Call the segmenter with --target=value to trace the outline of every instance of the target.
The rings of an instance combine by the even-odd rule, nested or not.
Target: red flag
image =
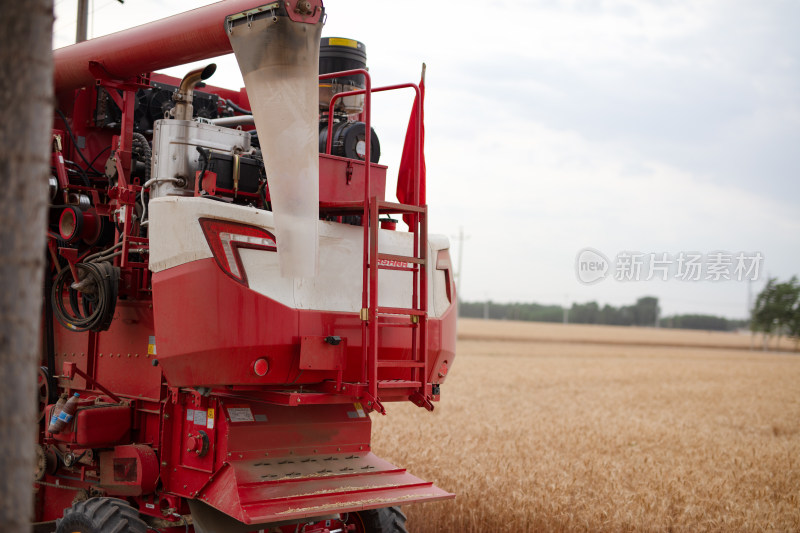
[[[415,112],[417,104],[416,96],[405,138],[403,150],[399,167],[396,195],[399,202],[403,204],[414,204],[415,182],[415,157],[415,151],[417,127],[417,116]],[[423,66],[423,74],[419,84],[421,101],[420,102],[420,151],[419,156],[420,168],[419,183],[420,187],[419,196],[419,205],[426,205],[426,170],[424,152],[424,64]],[[403,218],[410,229],[412,225],[412,215],[404,215]]]

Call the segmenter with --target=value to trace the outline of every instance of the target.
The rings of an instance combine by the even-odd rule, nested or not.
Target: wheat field
[[[463,320],[459,324],[458,354],[434,414],[407,404],[388,404],[388,417],[374,415],[374,452],[458,495],[454,500],[405,507],[410,532],[584,531],[800,531],[800,355],[750,350],[749,335],[644,329]]]

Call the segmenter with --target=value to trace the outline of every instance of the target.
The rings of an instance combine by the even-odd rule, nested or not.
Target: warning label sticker
[[[356,402],[358,403],[354,403],[354,406],[357,413],[360,418],[366,417],[366,415],[361,404],[361,403]]]
[[[207,428],[210,429],[214,429],[215,409],[212,408],[207,410]]]
[[[206,426],[207,421],[206,412],[205,410],[194,410],[194,424],[197,425]]]
[[[153,355],[157,355],[156,349],[155,336],[149,336],[148,350],[148,354]]]
[[[251,410],[247,407],[228,407],[227,411],[231,422],[251,422],[255,421]]]

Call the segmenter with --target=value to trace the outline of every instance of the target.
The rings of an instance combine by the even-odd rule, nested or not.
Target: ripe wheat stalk
[[[461,321],[457,360],[442,390],[442,398],[433,415],[411,405],[390,404],[388,417],[374,417],[374,452],[458,495],[456,500],[406,507],[412,532],[565,531],[800,531],[800,356],[747,350],[750,340],[731,334],[709,335],[703,332],[670,332],[673,338],[654,337],[655,329],[576,327],[570,338],[569,327],[499,322]]]

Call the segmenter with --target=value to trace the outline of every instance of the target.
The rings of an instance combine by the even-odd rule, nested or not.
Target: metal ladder
[[[362,310],[363,349],[368,374],[369,393],[377,411],[386,414],[379,397],[382,389],[411,389],[410,400],[419,406],[433,411],[433,406],[428,397],[430,387],[427,383],[426,371],[428,364],[428,278],[427,207],[381,201],[374,197],[370,199],[369,230],[369,260],[364,264],[365,276],[368,281],[368,307]],[[379,252],[379,218],[381,214],[396,214],[411,215],[412,221],[410,231],[413,235],[412,255],[407,256]],[[411,306],[406,308],[381,306],[379,302],[379,273],[381,269],[412,272]],[[379,358],[379,331],[387,327],[406,327],[411,329],[411,359],[389,360]],[[411,380],[378,380],[378,368],[411,369]],[[409,323],[390,322],[386,319],[399,316],[409,316]]]
[[[364,365],[361,381],[367,383],[366,399],[369,406],[385,415],[385,410],[380,401],[380,391],[390,389],[410,389],[409,399],[417,405],[432,411],[434,407],[428,398],[431,391],[426,374],[428,362],[428,279],[427,206],[419,204],[423,185],[420,174],[421,142],[418,128],[416,139],[413,179],[415,190],[414,205],[381,201],[370,192],[370,168],[369,155],[365,157],[364,181],[365,187],[363,202],[350,203],[349,207],[362,215],[363,237],[362,306],[360,315],[362,331],[362,350]],[[332,118],[336,100],[349,96],[364,95],[363,120],[365,124],[365,155],[371,153],[371,103],[372,93],[413,87],[419,99],[421,89],[416,84],[406,83],[373,88],[369,72],[363,68],[321,75],[320,80],[353,75],[363,75],[365,88],[332,95],[327,115]],[[413,255],[407,256],[379,253],[378,240],[381,214],[395,214],[410,215],[412,219],[410,231],[413,235]],[[412,273],[412,301],[410,308],[379,307],[378,278],[380,269],[408,271]],[[410,327],[412,332],[411,358],[402,360],[380,360],[379,355],[379,331],[385,327]],[[411,368],[411,380],[378,380],[378,368]],[[329,121],[325,153],[331,154],[332,142],[332,121]],[[386,319],[400,315],[410,316],[410,323],[391,322]],[[417,127],[421,128],[421,103],[414,110]],[[382,265],[381,261],[405,262],[406,266]]]

